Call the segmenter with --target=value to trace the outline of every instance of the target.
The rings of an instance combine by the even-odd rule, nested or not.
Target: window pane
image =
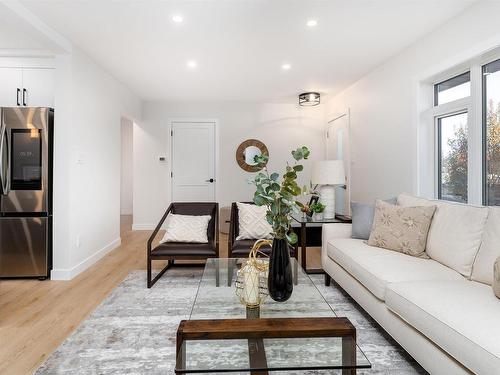
[[[468,176],[468,146],[467,113],[462,113],[440,118],[438,122],[438,198],[452,201],[465,203],[467,202]]]
[[[470,71],[442,82],[435,85],[434,88],[435,95],[434,100],[434,105],[439,105],[463,98],[470,96]]]
[[[483,67],[483,83],[485,91],[485,95],[483,99],[485,110],[485,152],[486,156],[485,163],[485,203],[488,205],[500,205],[500,59]]]

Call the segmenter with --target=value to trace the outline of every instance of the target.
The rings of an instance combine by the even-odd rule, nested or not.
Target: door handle
[[[23,106],[27,106],[26,101],[26,97],[27,91],[24,87],[23,90]]]
[[[18,106],[22,105],[20,103],[20,97],[19,99],[20,95],[20,90],[21,89],[17,88],[17,94],[16,98],[17,106]]]
[[[0,140],[0,181],[1,185],[0,194],[3,195],[7,195],[9,190],[10,166],[10,162],[8,158],[6,166],[7,170],[6,171],[2,170],[4,163],[3,164],[4,147],[7,146],[7,150],[6,154],[9,159],[9,151],[8,146],[7,131],[5,125],[1,129]]]
[[[210,182],[211,183],[215,182],[215,179],[211,178],[207,180],[206,181],[206,182]]]

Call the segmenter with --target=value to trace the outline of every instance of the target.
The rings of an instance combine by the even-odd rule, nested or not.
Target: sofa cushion
[[[493,265],[495,261],[500,255],[500,207],[489,207],[489,211],[488,218],[486,222],[481,245],[473,265],[472,276],[472,280],[478,281],[490,285],[493,283]]]
[[[500,326],[499,322],[500,312],[500,301],[494,296],[490,286],[471,281],[425,281],[423,282],[410,282],[391,284],[387,286],[386,304],[389,308],[473,372],[479,374],[497,374],[500,368]]]
[[[471,278],[472,265],[480,246],[485,223],[488,215],[488,208],[479,206],[467,205],[439,200],[429,200],[412,196],[407,194],[402,194],[398,196],[398,205],[407,206],[437,206],[428,235],[426,251],[429,257],[459,272],[467,278]]]
[[[372,293],[381,300],[385,300],[385,290],[388,283],[395,282],[421,280],[462,280],[463,278],[459,273],[433,260],[413,257],[404,254],[367,245],[364,241],[355,239],[334,239],[328,242],[327,251],[327,255],[360,282]]]

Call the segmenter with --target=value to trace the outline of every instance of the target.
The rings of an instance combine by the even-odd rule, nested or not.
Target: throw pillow
[[[165,220],[166,232],[160,243],[173,242],[198,243],[208,243],[208,226],[211,219],[211,215],[202,215],[198,216],[174,214],[169,214]]]
[[[368,204],[355,202],[351,202],[352,229],[352,233],[351,237],[358,239],[368,240],[372,229],[375,208],[375,204]],[[384,201],[394,205],[397,203],[397,198],[395,197]]]
[[[396,251],[409,255],[422,258],[429,258],[425,252],[428,233],[435,210],[437,206],[402,207],[389,204],[377,199],[375,206],[375,211],[373,227],[369,239],[368,244],[374,246]]]
[[[237,202],[239,225],[239,234],[236,239],[238,240],[245,239],[271,239],[272,227],[267,221],[266,217],[267,207],[265,206],[259,206],[252,204],[248,204]]]
[[[492,286],[495,294],[499,299],[500,297],[500,256],[496,261],[494,265],[494,277]]]

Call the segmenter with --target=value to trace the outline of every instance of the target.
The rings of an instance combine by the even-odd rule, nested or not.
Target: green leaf
[[[270,179],[274,181],[277,181],[279,177],[279,174],[275,172],[270,175]]]
[[[310,154],[310,150],[306,147],[304,146],[303,145],[301,149],[303,156],[303,158],[306,159],[308,158]]]
[[[298,164],[300,165],[296,165],[292,168],[297,172],[303,171],[303,165],[302,165]]]
[[[298,240],[298,237],[296,233],[292,232],[291,232],[286,235],[286,237],[287,241],[292,245],[296,244]]]
[[[266,204],[266,200],[259,194],[254,196],[254,203],[258,206],[262,206]]]

